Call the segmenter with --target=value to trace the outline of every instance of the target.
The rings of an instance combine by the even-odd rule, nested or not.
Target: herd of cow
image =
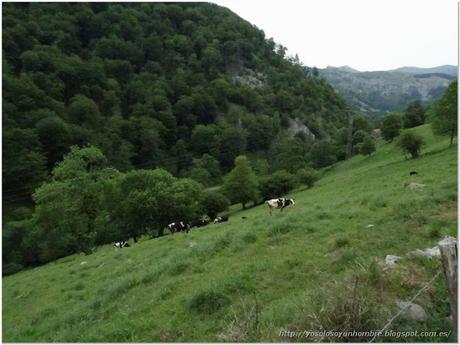
[[[187,223],[182,221],[178,222],[174,222],[168,225],[168,228],[171,234],[178,232],[184,232],[188,233],[192,228],[199,227],[197,228],[202,227],[207,225],[211,222],[209,221],[200,219]],[[223,216],[219,216],[214,219],[213,223],[220,223],[228,221],[229,217],[230,216],[227,215]]]
[[[179,232],[183,232],[187,233],[193,228],[197,228],[202,227],[208,225],[210,221],[200,219],[188,223],[183,221],[177,222],[172,222],[167,226],[171,234]],[[292,199],[278,198],[265,201],[269,209],[270,217],[272,214],[272,210],[273,208],[282,210],[286,207],[290,205],[294,205],[295,201]],[[219,216],[214,219],[212,223],[219,223],[226,222],[230,219],[228,215],[222,215],[224,216]],[[117,248],[122,248],[129,247],[128,241],[115,242],[113,246]],[[242,219],[246,219],[246,217],[242,217]]]

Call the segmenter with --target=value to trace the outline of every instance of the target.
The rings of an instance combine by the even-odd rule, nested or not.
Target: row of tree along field
[[[230,204],[241,203],[243,208],[250,204],[256,205],[268,199],[285,195],[298,186],[312,187],[321,174],[312,167],[322,168],[344,158],[343,153],[345,143],[340,144],[343,138],[339,137],[331,141],[320,141],[306,148],[299,138],[286,139],[274,155],[272,166],[265,160],[258,158],[251,161],[244,155],[236,157],[233,169],[222,180],[222,187],[217,190],[206,189],[196,179],[175,177],[163,169],[146,170],[142,169],[121,172],[110,166],[109,161],[98,148],[89,146],[83,148],[73,147],[62,162],[57,163],[52,172],[52,178],[40,186],[33,195],[35,206],[34,210],[22,207],[16,209],[5,224],[3,232],[3,274],[14,273],[26,266],[36,265],[78,252],[90,254],[95,246],[146,234],[152,237],[163,236],[166,225],[174,221],[189,221],[208,216],[211,220],[220,212],[227,210]],[[457,105],[456,101],[457,83],[453,82],[439,101],[431,108],[433,127],[436,133],[451,135],[456,121]],[[399,135],[404,120],[394,114],[390,114],[382,120],[381,128],[384,139],[390,141],[399,136],[398,142],[404,153],[410,153],[414,159],[419,155],[423,139],[409,131]],[[371,129],[363,118],[356,118],[353,128],[351,145],[353,151],[370,156],[376,147],[369,133]],[[410,104],[403,118],[411,118],[413,109],[425,113],[424,109]],[[204,164],[203,168],[211,175],[218,164]],[[208,160],[213,163],[212,156],[208,155]],[[367,125],[367,132],[362,128]]]
[[[245,207],[248,202],[258,203],[269,197],[285,194],[301,183],[312,187],[317,175],[312,169],[303,169],[295,176],[285,171],[281,171],[269,176],[256,176],[248,159],[244,156],[237,156],[234,169],[225,177],[222,192],[205,190],[201,184],[190,178],[176,178],[163,169],[145,170],[141,169],[123,173],[108,165],[106,157],[96,147],[73,147],[62,162],[58,163],[52,172],[51,180],[41,185],[34,193],[35,208],[32,214],[27,208],[19,208],[14,211],[13,219],[6,223],[3,233],[3,254],[4,274],[11,274],[27,266],[41,264],[71,254],[81,252],[90,254],[95,246],[133,237],[137,241],[138,237],[145,234],[155,237],[162,236],[167,225],[173,221],[190,221],[206,216],[212,219],[220,212],[228,209],[230,203],[241,202]]]

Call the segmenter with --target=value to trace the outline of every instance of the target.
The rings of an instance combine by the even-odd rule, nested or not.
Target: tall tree
[[[408,105],[404,112],[403,120],[404,128],[410,128],[418,126],[423,124],[425,120],[425,110],[420,101],[414,101]]]
[[[256,202],[258,195],[258,188],[256,176],[252,169],[249,161],[245,155],[236,157],[235,162],[235,167],[229,174],[224,177],[224,187],[223,185],[224,192],[233,203],[241,203],[243,208],[246,208],[246,204],[251,201]]]
[[[433,129],[435,133],[440,134],[450,134],[450,144],[452,145],[454,136],[458,135],[457,134],[458,113],[457,102],[457,86],[458,82],[456,81],[451,83],[446,91],[435,108],[435,112],[433,120]]]

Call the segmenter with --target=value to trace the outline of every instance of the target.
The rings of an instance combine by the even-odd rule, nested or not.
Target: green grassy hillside
[[[108,245],[100,248],[91,256],[75,255],[3,279],[3,342],[39,342],[125,341],[136,342],[181,341],[287,341],[278,333],[282,330],[375,330],[381,328],[389,317],[397,311],[396,300],[407,300],[436,273],[440,266],[439,259],[402,259],[395,269],[383,271],[382,264],[387,254],[402,256],[418,248],[433,247],[445,234],[456,235],[457,209],[457,147],[448,145],[448,139],[433,136],[428,124],[415,129],[427,142],[420,158],[407,161],[394,144],[379,143],[376,153],[370,157],[359,156],[330,168],[313,189],[295,191],[292,195],[296,200],[296,205],[270,217],[264,205],[244,211],[234,209],[228,222],[194,230],[190,233],[144,240],[128,248],[119,251]],[[443,277],[442,275],[415,302],[423,306],[429,317],[426,322],[417,324],[398,319],[390,328],[394,330],[449,331],[449,306]],[[449,341],[445,338],[380,338],[387,341]],[[404,184],[412,181],[427,184],[422,190],[406,190]],[[418,177],[409,177],[410,170],[418,171]]]

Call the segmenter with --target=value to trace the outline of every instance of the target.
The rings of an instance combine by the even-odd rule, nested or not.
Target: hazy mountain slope
[[[427,68],[405,67],[390,71],[360,72],[346,66],[344,67],[330,67],[320,70],[320,75],[333,85],[338,92],[355,108],[362,111],[379,114],[387,111],[402,110],[411,102],[418,99],[428,103],[440,97],[455,76],[456,66],[443,66],[432,68]]]

